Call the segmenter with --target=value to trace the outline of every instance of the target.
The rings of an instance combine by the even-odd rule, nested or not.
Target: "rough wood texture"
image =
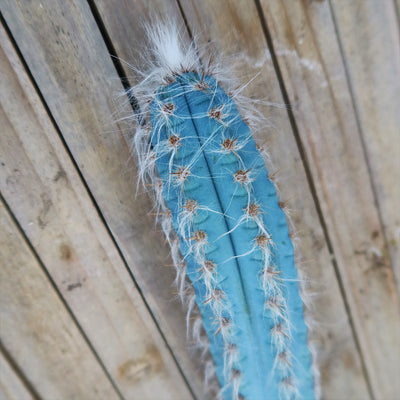
[[[287,117],[286,110],[271,107],[263,108],[277,128],[272,134],[270,153],[277,168],[282,168],[280,189],[282,200],[293,199],[289,206],[294,208],[294,216],[296,227],[301,233],[301,253],[305,260],[313,260],[308,265],[307,273],[311,280],[319,283],[313,287],[322,292],[316,303],[315,318],[321,325],[317,328],[318,334],[313,339],[319,342],[320,348],[323,396],[327,398],[334,398],[358,396],[369,398],[359,359],[353,339],[322,230],[317,217],[300,156]],[[262,71],[247,92],[256,98],[263,98],[272,102],[283,103],[274,69],[270,59],[260,22],[256,23],[257,17],[256,7],[239,1],[199,2],[187,0],[182,2],[183,9],[192,30],[201,33],[202,42],[212,41],[219,52],[223,51],[229,55],[240,54],[241,62],[237,69],[240,76],[249,78]],[[265,131],[265,139],[271,132]]]
[[[20,378],[16,373],[2,352],[0,352],[0,399],[5,400],[36,400],[29,391]]]
[[[0,318],[0,333],[4,346],[17,362],[24,374],[35,387],[40,396],[47,399],[118,399],[118,396],[72,320],[66,309],[21,235],[5,209],[4,204],[0,201],[0,223],[2,228],[0,232],[0,301],[1,305]]]
[[[0,149],[1,168],[0,189],[29,239],[37,251],[52,277],[122,394],[128,398],[152,399],[157,393],[165,399],[190,399],[190,394],[172,358],[149,315],[114,245],[97,214],[83,185],[31,83],[4,33],[0,31],[2,47],[1,60],[1,87],[2,125],[3,131]],[[22,118],[19,110],[24,110]],[[113,343],[109,348],[105,343]]]
[[[398,202],[400,195],[400,49],[399,0],[309,1],[269,0],[195,0],[49,1],[0,0],[3,16],[45,102],[45,109],[5,34],[0,30],[1,89],[0,190],[27,236],[25,240],[1,205],[0,268],[0,331],[5,346],[23,374],[42,398],[83,399],[118,399],[117,387],[123,398],[204,399],[201,361],[188,350],[184,308],[174,299],[173,270],[162,266],[172,264],[160,230],[154,226],[151,202],[143,192],[136,197],[136,169],[128,151],[131,132],[113,122],[119,116],[116,96],[124,90],[108,53],[114,48],[132,85],[137,80],[125,61],[140,69],[144,32],[142,23],[156,16],[176,20],[182,27],[182,35],[189,36],[183,21],[202,43],[211,42],[211,47],[228,57],[224,63],[233,65],[242,84],[260,73],[244,92],[281,106],[260,106],[273,124],[258,136],[259,144],[266,141],[278,174],[281,200],[287,200],[300,238],[299,247],[305,261],[302,265],[316,293],[313,312],[317,323],[311,339],[319,349],[323,399],[394,399],[400,391],[397,373],[400,368],[400,316],[398,294],[400,287],[400,217]],[[30,392],[0,355],[0,398],[30,398]],[[25,241],[29,240],[45,265],[40,265]],[[68,310],[72,310],[86,337],[78,330]],[[47,269],[65,304],[43,271]],[[292,121],[283,105],[286,100],[291,106]],[[266,30],[274,51],[266,43]],[[259,17],[262,10],[266,24]]]
[[[396,16],[396,4],[391,0],[359,0],[349,2],[331,1],[340,43],[342,47],[344,58],[361,132],[363,145],[368,156],[369,166],[374,186],[377,204],[380,211],[393,269],[397,280],[397,287],[400,292],[400,212],[398,207],[400,196],[400,159],[399,155],[400,141],[400,52],[399,2]]]
[[[374,394],[378,398],[394,398],[400,389],[400,382],[395,378],[400,367],[400,312],[398,296],[378,211],[374,202],[374,195],[353,108],[329,6],[325,1],[308,3],[264,0],[262,4],[289,99],[292,104],[300,137],[303,144],[339,270]],[[384,331],[378,326],[386,326]]]
[[[152,210],[148,196],[135,197],[136,171],[130,160],[129,147],[120,132],[116,132],[113,99],[122,89],[106,48],[86,2],[69,3],[60,1],[47,2],[45,8],[36,1],[27,6],[25,2],[9,2],[3,5],[3,12],[16,41],[74,158],[85,180],[117,242],[142,292],[190,382],[200,396],[203,390],[198,359],[191,356],[187,349],[186,337],[185,314],[179,304],[174,301],[173,289],[174,272],[169,268],[163,268],[163,264],[169,264],[168,252],[161,233],[155,230],[153,218],[147,214]]]

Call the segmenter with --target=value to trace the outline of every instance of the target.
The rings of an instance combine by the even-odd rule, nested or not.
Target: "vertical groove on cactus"
[[[159,28],[150,33],[155,43],[154,54],[166,64],[153,64],[153,69],[142,84],[131,90],[134,95],[146,95],[141,100],[150,121],[146,127],[139,127],[134,140],[139,163],[140,178],[145,181],[148,176],[154,189],[157,212],[162,218],[162,227],[171,246],[171,252],[177,272],[176,282],[181,299],[188,298],[188,322],[196,302],[201,316],[193,322],[197,333],[202,325],[209,338],[204,351],[210,350],[221,389],[219,394],[225,399],[315,399],[314,375],[303,313],[303,302],[300,295],[293,247],[284,213],[281,209],[273,182],[269,179],[262,154],[257,148],[248,125],[239,113],[233,97],[226,94],[210,71],[206,71],[200,66],[193,48],[189,47],[183,52],[176,33]],[[186,285],[186,275],[193,286]]]

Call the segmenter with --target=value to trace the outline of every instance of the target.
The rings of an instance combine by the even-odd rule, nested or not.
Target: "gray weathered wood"
[[[2,112],[1,125],[3,129],[0,150],[1,167],[0,174],[0,188],[5,198],[48,270],[122,394],[128,398],[152,399],[156,396],[173,400],[190,398],[190,394],[171,356],[123,263],[114,245],[96,211],[58,135],[4,32],[1,30],[1,80],[0,99]]]
[[[5,348],[13,357],[24,374],[35,387],[40,396],[46,399],[115,399],[119,398],[61,301],[3,205],[0,201],[0,305],[0,335]]]
[[[397,288],[400,293],[400,211],[398,206],[400,197],[400,54],[400,26],[396,14],[395,5],[392,0],[358,0],[350,2],[331,1],[333,13],[335,17],[340,41],[344,55],[344,60],[349,77],[349,81],[360,126],[363,142],[368,158],[378,205],[385,230],[392,265],[397,281]]]
[[[136,169],[129,155],[130,130],[112,121],[119,117],[115,96],[123,90],[95,21],[99,16],[132,84],[137,79],[124,60],[141,69],[144,39],[143,23],[155,16],[179,22],[184,36],[188,36],[176,0],[90,1],[95,18],[86,2],[0,0],[2,12],[73,158],[75,167],[5,35],[0,37],[3,48],[1,90],[2,115],[0,149],[0,189],[113,380],[126,398],[187,398],[191,397],[123,261],[128,265],[141,292],[197,398],[202,398],[202,364],[187,348],[184,310],[173,298],[173,270],[161,266],[172,264],[160,230],[154,226],[151,203],[143,192],[135,199]],[[288,200],[299,236],[299,249],[305,261],[300,266],[306,271],[316,294],[313,313],[318,323],[309,338],[319,347],[323,399],[368,399],[370,394],[345,306],[349,308],[353,326],[375,399],[394,398],[398,392],[400,317],[397,292],[400,287],[400,215],[398,207],[400,172],[400,85],[400,58],[398,0],[310,1],[260,0],[267,24],[298,131],[294,138],[285,107],[260,106],[274,126],[258,135],[259,144],[267,141],[278,174],[281,200]],[[3,239],[7,268],[29,267],[35,279],[28,274],[2,285],[0,296],[18,296],[19,302],[1,302],[0,313],[11,308],[19,317],[13,322],[17,337],[7,333],[7,348],[40,395],[57,393],[55,398],[116,398],[116,393],[14,225],[13,236]],[[224,62],[233,66],[243,83],[262,71],[244,92],[252,97],[283,104],[282,94],[254,2],[236,0],[181,0],[181,5],[191,31],[199,34],[199,44],[212,40],[211,47],[231,57]],[[26,395],[19,379],[10,370],[0,378],[0,399]],[[329,251],[303,165],[306,161],[330,240]],[[36,296],[34,289],[46,287],[46,301],[30,304],[20,295],[22,283],[28,296]],[[87,361],[60,355],[72,331],[74,354]],[[100,396],[89,393],[97,380],[105,390]],[[79,371],[72,371],[72,361],[77,361]],[[296,140],[303,144],[304,154],[298,150]],[[50,343],[56,353],[46,354]],[[75,379],[85,380],[88,374],[88,387]],[[22,330],[26,321],[33,321],[29,328]],[[52,341],[45,344],[41,338],[50,336]],[[32,344],[20,349],[19,342]]]
[[[189,381],[196,390],[197,397],[202,395],[201,369],[198,358],[191,356],[185,339],[186,335],[185,312],[174,297],[174,270],[162,266],[170,264],[169,253],[161,232],[155,230],[153,217],[148,213],[152,211],[151,203],[146,195],[135,196],[136,186],[136,170],[130,156],[129,145],[115,123],[115,98],[123,89],[100,33],[86,1],[70,2],[61,1],[31,2],[2,0],[2,12],[16,41],[72,154],[116,241],[158,323]]]
[[[20,378],[15,372],[2,352],[0,352],[0,399],[5,400],[34,400],[34,398],[24,384]]]

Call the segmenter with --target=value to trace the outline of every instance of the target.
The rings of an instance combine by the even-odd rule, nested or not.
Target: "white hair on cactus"
[[[242,91],[250,82],[239,86],[231,67],[223,67],[215,53],[210,56],[206,47],[202,48],[196,47],[194,41],[188,41],[185,28],[179,29],[174,22],[160,23],[145,26],[149,43],[141,55],[147,66],[142,71],[130,66],[142,80],[128,90],[128,97],[136,99],[139,107],[136,109],[137,129],[132,143],[139,167],[139,181],[154,189],[153,194],[157,216],[155,220],[161,219],[162,228],[171,248],[171,253],[176,272],[176,283],[182,303],[187,303],[187,331],[189,336],[190,328],[190,321],[192,313],[200,315],[193,290],[188,289],[186,277],[185,258],[180,254],[179,239],[173,229],[168,208],[163,197],[163,185],[154,167],[155,161],[149,138],[149,129],[145,126],[149,116],[149,106],[159,86],[167,85],[173,81],[174,75],[192,71],[212,75],[218,83],[233,99],[243,119],[249,125],[257,143],[257,133],[264,132],[266,127],[272,127],[271,123],[257,107],[261,105],[281,106],[267,101],[249,99],[242,95]],[[286,306],[281,292],[279,274],[271,264],[268,249],[264,248],[263,257],[264,264],[261,274],[262,287],[270,307],[274,308],[276,313],[284,321],[284,325],[276,324],[273,329],[273,340],[280,350],[275,362],[277,366],[286,364],[281,356],[286,350],[285,341],[290,334],[290,328],[288,324]],[[223,296],[216,301],[210,300],[216,319],[216,333],[221,333],[228,347],[232,321],[225,316],[230,314],[229,305],[223,303]],[[311,303],[307,280],[297,261],[300,294],[305,306],[305,321],[311,335],[315,324],[307,305]],[[189,250],[195,252],[195,258],[201,267],[206,262],[204,247],[206,243],[201,237],[198,242],[188,237]],[[193,337],[201,350],[204,359],[209,347],[207,336],[200,336],[201,325],[197,316],[193,328]],[[320,387],[315,344],[308,342],[312,358],[316,398],[320,398]],[[210,355],[205,367],[205,385],[209,388],[214,386],[216,381],[215,370]],[[216,299],[217,287],[214,277],[210,271],[205,271],[204,277],[209,298]],[[179,228],[181,234],[191,232],[191,215],[186,212]],[[226,347],[224,362],[231,370],[238,355]],[[231,376],[235,400],[239,399],[240,375]],[[265,147],[260,149],[268,171],[274,171],[269,153]],[[250,190],[251,180],[242,174],[244,179],[236,181],[240,186],[244,185],[248,193],[248,206],[251,204]],[[285,392],[297,391],[293,380],[287,379],[281,389]],[[260,234],[270,237],[260,217],[255,217]],[[169,111],[165,109],[163,121],[159,120],[154,132],[159,132],[164,123],[168,123]],[[233,230],[252,216],[246,211]],[[291,233],[294,231],[292,219],[284,209]],[[232,151],[238,150],[245,144],[233,143]],[[233,121],[224,120],[222,111],[221,125],[226,125]],[[168,143],[160,143],[159,146],[166,146],[162,151],[169,152]],[[227,308],[227,313],[223,316],[220,310],[223,305]],[[229,149],[219,148],[215,152],[226,153]],[[131,122],[136,119],[131,116],[121,119]],[[275,179],[271,179],[275,186],[278,196],[279,192]],[[222,388],[217,395],[221,397],[226,388]],[[286,353],[287,360],[291,360],[291,355]],[[201,59],[206,61],[206,65],[202,66]],[[296,245],[296,261],[299,258]]]
[[[187,42],[184,37],[186,30],[178,28],[174,22],[158,24],[146,27],[146,32],[148,37],[154,46],[150,47],[153,56],[155,69],[159,68],[159,73],[162,79],[176,73],[191,70],[198,70],[200,67],[199,59],[193,42]]]

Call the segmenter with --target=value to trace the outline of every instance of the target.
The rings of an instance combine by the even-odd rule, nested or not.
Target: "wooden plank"
[[[187,349],[185,313],[179,304],[173,300],[174,271],[170,268],[163,268],[163,264],[170,264],[169,253],[161,233],[154,230],[154,218],[147,214],[152,211],[151,202],[146,195],[135,196],[136,170],[130,158],[129,145],[115,124],[115,98],[122,88],[102,38],[86,1],[70,2],[61,1],[31,2],[2,0],[2,12],[60,130],[100,210],[141,290],[183,371],[199,398],[202,393],[202,385],[200,361],[198,357],[193,357]]]
[[[186,30],[185,25],[178,6],[176,0],[153,0],[149,1],[145,0],[127,1],[119,2],[117,8],[114,2],[103,0],[93,0],[94,3],[100,17],[106,28],[107,33],[111,35],[112,43],[123,65],[125,74],[131,81],[132,86],[137,78],[134,72],[129,69],[128,63],[139,69],[147,67],[143,45],[147,42],[144,29],[146,23],[157,20],[159,21],[175,21],[180,29],[181,36],[187,39],[190,38]],[[131,21],[129,32],[130,36],[127,36],[125,24],[120,24],[119,21]]]
[[[392,0],[359,0],[350,2],[332,1],[332,7],[344,56],[344,60],[360,125],[363,141],[368,157],[378,205],[385,230],[392,266],[396,277],[398,290],[400,293],[400,212],[398,207],[400,195],[400,82],[400,23],[396,16],[396,7]]]
[[[49,399],[118,399],[118,396],[55,291],[1,202],[0,207],[0,266],[0,333],[4,346],[13,357],[25,375],[34,386],[41,397]]]
[[[1,30],[1,85],[0,94],[2,135],[0,149],[0,189],[47,268],[56,284],[123,395],[128,398],[152,399],[156,397],[173,400],[191,398],[190,394],[174,361],[130,277],[116,249],[96,211],[42,104],[4,32]]]
[[[396,378],[400,367],[400,313],[399,300],[378,212],[374,200],[374,195],[346,80],[346,77],[328,2],[290,2],[282,0],[261,0],[263,9],[290,102],[295,105],[293,109],[298,129],[312,175],[347,298],[373,392],[377,398],[395,398],[400,389],[400,381]]]
[[[339,287],[321,226],[319,222],[300,155],[287,116],[286,110],[278,107],[265,106],[262,109],[276,127],[272,132],[264,131],[260,140],[270,138],[270,153],[275,166],[282,169],[279,187],[282,200],[293,199],[290,207],[295,208],[292,214],[297,228],[300,233],[300,250],[305,260],[314,260],[305,265],[307,274],[320,293],[314,301],[314,314],[318,324],[312,338],[318,342],[322,377],[322,388],[323,398],[369,398],[367,386]],[[261,27],[255,6],[249,2],[222,0],[218,2],[207,0],[201,2],[184,0],[181,4],[190,27],[194,33],[199,35],[203,43],[211,41],[218,55],[222,53],[235,60],[237,74],[245,81],[260,73],[245,92],[251,97],[264,99],[274,103],[283,103],[278,83]]]
[[[30,393],[28,389],[20,378],[14,370],[2,352],[0,352],[0,400],[35,400],[35,397]]]

